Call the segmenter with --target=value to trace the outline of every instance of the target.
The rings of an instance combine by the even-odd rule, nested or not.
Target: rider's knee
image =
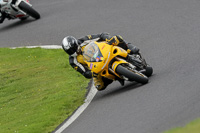
[[[97,84],[96,89],[99,91],[101,91],[105,89],[107,87],[98,85]]]

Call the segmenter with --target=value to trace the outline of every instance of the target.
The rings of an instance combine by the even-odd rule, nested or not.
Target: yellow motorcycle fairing
[[[126,58],[128,53],[123,49],[117,46],[110,45],[105,42],[95,42],[97,41],[89,43],[87,46],[86,45],[83,51],[84,60],[87,65],[90,69],[92,71],[95,73],[100,74],[100,75],[109,79],[115,80],[115,76],[113,75],[114,73],[116,76],[120,77],[115,71],[116,67],[120,64],[124,63],[128,63],[124,60],[119,58],[111,64],[113,66],[109,66],[111,61],[116,57],[119,56]],[[113,74],[111,74],[109,72],[110,70]]]

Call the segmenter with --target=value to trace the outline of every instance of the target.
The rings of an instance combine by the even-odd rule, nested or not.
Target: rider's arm
[[[92,78],[92,72],[87,68],[83,66],[85,65],[83,65],[77,61],[77,58],[75,57],[70,56],[69,58],[69,62],[72,67],[77,71],[83,75],[84,77],[89,79]]]
[[[91,40],[99,38],[99,41],[106,41],[106,40],[111,38],[109,34],[110,33],[102,32],[104,33],[90,35],[85,36],[79,39],[78,40],[79,44],[83,43],[84,41]]]
[[[100,34],[96,34],[94,35],[89,35],[79,38],[78,41],[79,44],[83,43],[84,41],[91,40],[95,39],[100,37]]]

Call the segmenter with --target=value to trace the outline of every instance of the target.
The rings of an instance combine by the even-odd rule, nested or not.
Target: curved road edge
[[[85,98],[84,104],[83,104],[73,112],[73,114],[69,117],[55,129],[56,130],[52,132],[55,133],[60,133],[64,130],[77,119],[88,106],[89,105],[96,94],[97,93],[97,89],[95,87],[93,83],[93,81],[92,79],[88,86],[88,91],[86,95],[86,100]],[[36,48],[38,47],[46,49],[61,49],[62,47],[63,46],[55,45],[45,45],[41,46],[33,46],[11,47],[11,49],[22,48]]]
[[[58,127],[58,128],[54,129],[56,130],[52,132],[54,133],[60,133],[64,130],[78,118],[88,106],[89,105],[96,94],[97,93],[97,89],[95,87],[93,83],[93,81],[92,79],[89,86],[89,90],[88,92],[85,100],[83,105],[82,105],[68,118],[59,126]]]

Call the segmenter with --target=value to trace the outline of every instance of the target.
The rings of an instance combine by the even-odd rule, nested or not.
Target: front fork
[[[118,78],[125,80],[129,80],[127,79],[123,76],[117,74],[115,71],[118,65],[128,65],[132,70],[136,69],[136,67],[130,63],[129,63],[125,60],[121,58],[117,57],[114,58],[115,60],[109,68],[109,71],[118,77],[117,79],[120,79]]]
[[[138,68],[138,69],[136,70],[141,69],[139,70],[146,69],[147,65],[146,61],[145,60],[139,52],[138,54],[128,55],[126,58],[128,62],[132,64]]]
[[[30,0],[12,0],[11,4],[12,8],[16,11],[19,11],[24,14],[27,15],[27,13],[23,11],[19,8],[19,4],[22,2],[23,2],[30,6],[31,8],[32,6],[29,1]]]

